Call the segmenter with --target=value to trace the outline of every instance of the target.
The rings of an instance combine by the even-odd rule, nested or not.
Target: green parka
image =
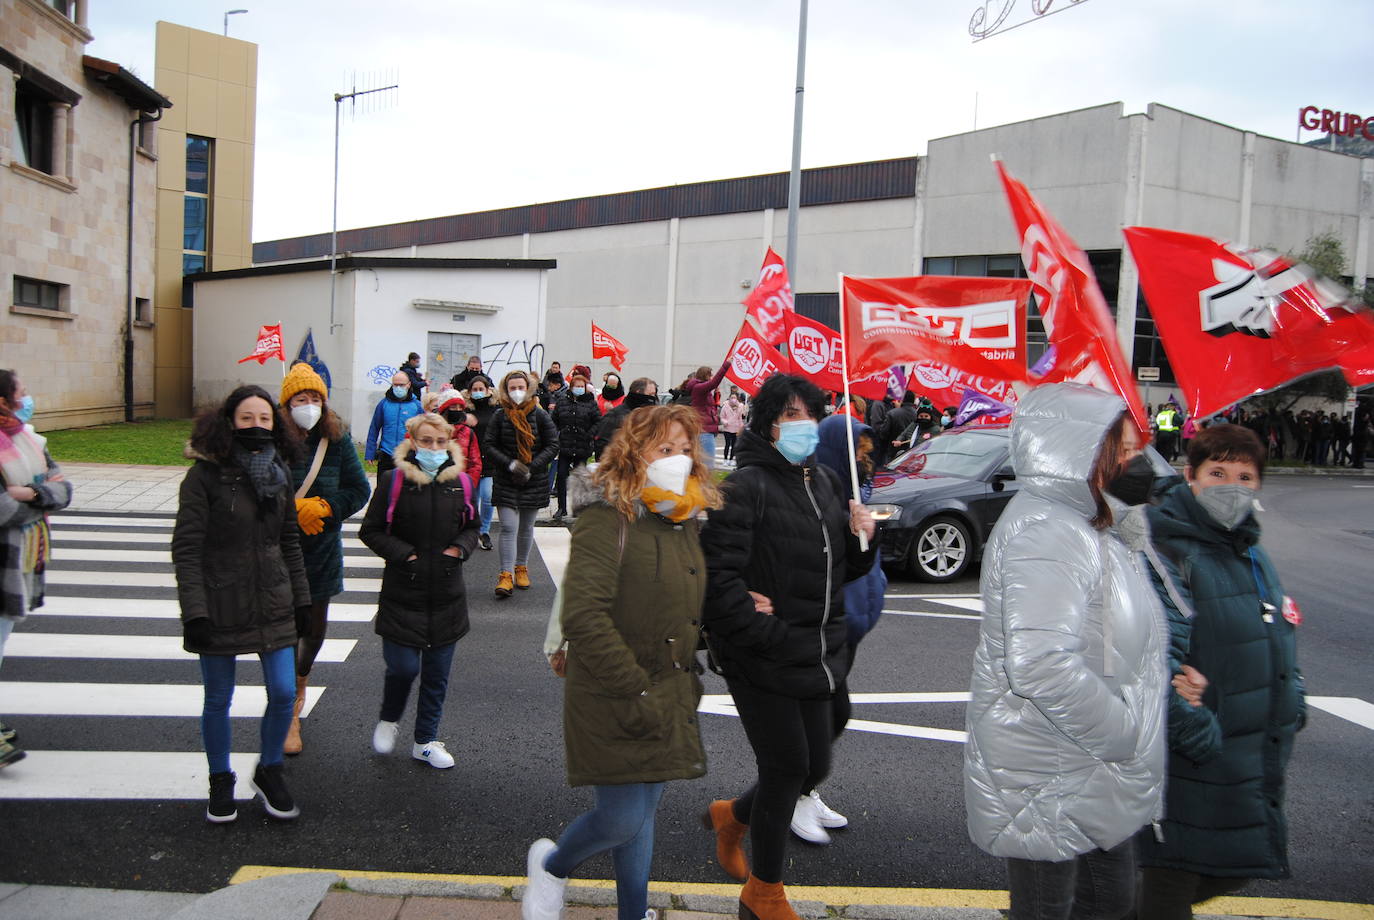
[[[1286,849],[1287,827],[1283,811],[1284,775],[1295,735],[1305,721],[1303,678],[1296,662],[1296,628],[1283,616],[1284,592],[1276,571],[1259,543],[1260,529],[1252,514],[1233,531],[1224,530],[1198,503],[1187,483],[1178,483],[1149,512],[1153,540],[1183,601],[1193,608],[1192,618],[1179,610],[1156,576],[1156,587],[1169,616],[1171,671],[1177,674],[1188,663],[1209,679],[1201,707],[1190,706],[1177,693],[1169,693],[1168,734],[1170,753],[1162,842],[1148,827],[1138,836],[1140,864],[1224,877],[1283,878],[1290,874]],[[1266,619],[1261,600],[1274,606]]]
[[[571,552],[562,588],[562,629],[568,644],[564,705],[564,732],[569,783],[574,786],[654,782],[703,776],[706,768],[696,711],[702,692],[695,655],[707,574],[695,519],[678,524],[644,511],[631,523],[606,503],[598,502],[581,511],[572,530]]]

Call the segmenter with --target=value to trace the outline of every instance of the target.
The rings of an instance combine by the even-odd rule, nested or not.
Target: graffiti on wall
[[[369,382],[376,386],[381,386],[389,384],[392,377],[397,373],[399,369],[393,366],[385,364],[380,364],[373,367],[365,373]]]
[[[545,347],[542,343],[530,343],[526,340],[511,340],[491,343],[483,346],[481,355],[484,369],[493,380],[497,380],[506,373],[512,370],[527,370],[538,376],[543,371]]]

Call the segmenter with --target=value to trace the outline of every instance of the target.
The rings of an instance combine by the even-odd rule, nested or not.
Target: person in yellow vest
[[[1176,459],[1178,451],[1178,440],[1180,424],[1180,419],[1178,411],[1172,403],[1166,403],[1155,416],[1155,421],[1158,438],[1157,450],[1171,463]]]

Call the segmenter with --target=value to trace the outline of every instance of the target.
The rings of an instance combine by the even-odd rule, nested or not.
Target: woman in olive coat
[[[529,887],[521,908],[524,920],[558,920],[567,879],[586,860],[610,849],[615,869],[619,920],[645,918],[655,812],[665,781],[703,776],[705,757],[695,713],[702,690],[694,659],[707,575],[695,516],[705,508],[719,506],[719,497],[699,446],[696,412],[685,406],[644,409],[627,417],[591,478],[594,493],[580,512],[572,531],[571,553],[563,586],[562,629],[567,641],[564,729],[569,784],[594,786],[595,808],[570,823],[556,844],[544,838],[531,845],[528,860]]]
[[[283,746],[290,724],[295,694],[296,614],[310,611],[310,591],[301,554],[288,465],[300,450],[287,427],[277,423],[276,407],[267,391],[247,384],[234,390],[222,406],[199,417],[186,452],[196,461],[183,480],[171,548],[187,652],[199,655],[204,688],[201,728],[210,771],[210,794],[206,820],[221,824],[237,818],[230,758],[231,736],[229,713],[235,682],[235,655],[256,654],[261,659],[268,702],[262,721],[260,758],[252,783],[272,818],[292,819],[300,813],[283,780]]]

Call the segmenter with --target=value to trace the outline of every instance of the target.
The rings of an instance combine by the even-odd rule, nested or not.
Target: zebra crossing
[[[198,658],[183,651],[179,608],[170,553],[173,518],[148,514],[58,514],[52,518],[53,558],[47,573],[47,601],[15,630],[6,644],[0,675],[0,716],[19,729],[26,758],[0,772],[0,799],[204,799],[207,767],[198,743],[202,694]],[[345,591],[329,609],[333,632],[360,635],[375,614],[383,562],[357,540],[358,521],[344,523]],[[330,670],[347,661],[359,640],[330,635],[317,658],[302,713],[307,716],[329,690]],[[257,719],[265,709],[266,695],[254,656],[239,656],[245,663],[231,706],[230,719]],[[256,750],[230,755],[239,779],[238,797],[252,797],[247,782],[257,758]],[[96,748],[127,741],[128,750],[83,749],[81,739]]]

